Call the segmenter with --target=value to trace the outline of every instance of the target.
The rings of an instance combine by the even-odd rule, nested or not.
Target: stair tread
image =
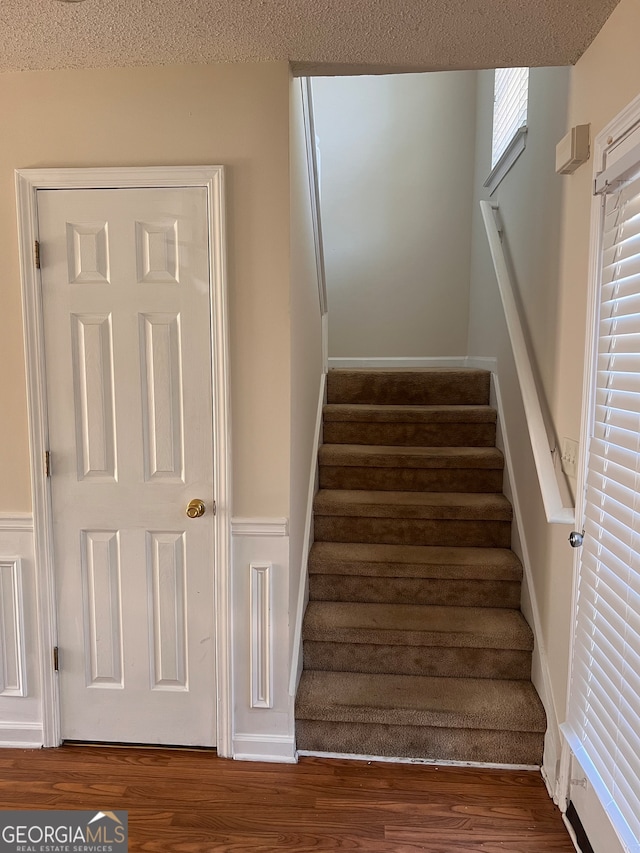
[[[496,410],[487,405],[401,405],[330,403],[324,406],[323,415],[325,422],[422,423],[426,422],[447,423],[471,422],[484,423],[495,423],[497,418]]]
[[[503,453],[496,448],[472,447],[420,447],[414,446],[402,447],[383,445],[323,444],[319,452],[319,462],[321,466],[375,467],[394,468],[462,468],[485,469],[502,469],[504,465]]]
[[[467,368],[442,368],[388,369],[374,370],[364,368],[360,369],[333,369],[329,371],[327,382],[327,403],[395,404],[440,405],[446,403],[461,405],[469,404],[484,405],[489,404],[490,372],[482,370]]]
[[[349,574],[367,576],[408,577],[495,580],[520,580],[522,576],[522,566],[516,554],[509,549],[482,547],[458,547],[325,542],[314,542],[310,553],[309,572],[316,574]]]
[[[533,649],[533,635],[527,622],[518,610],[486,607],[468,607],[412,604],[311,601],[306,612],[303,631],[304,640],[396,645],[515,649],[529,651]]]
[[[423,492],[378,491],[358,490],[336,490],[322,489],[317,493],[314,503],[314,513],[323,516],[339,516],[385,518],[465,519],[510,521],[512,517],[512,506],[504,495],[495,493]]]
[[[334,672],[305,670],[301,678],[296,706],[296,718],[301,719],[341,722],[415,726],[426,726],[463,729],[544,732],[546,728],[545,712],[531,682],[520,680],[483,679]]]

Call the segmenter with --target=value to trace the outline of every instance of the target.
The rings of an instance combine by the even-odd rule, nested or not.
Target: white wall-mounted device
[[[573,126],[570,131],[556,146],[556,172],[560,174],[572,174],[577,168],[588,160],[590,155],[590,124]]]

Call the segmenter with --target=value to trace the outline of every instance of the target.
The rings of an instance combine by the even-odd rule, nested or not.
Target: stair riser
[[[489,399],[490,377],[488,373],[469,374],[459,373],[436,372],[397,374],[392,373],[344,372],[329,371],[327,389],[327,402],[331,404],[400,405],[488,405]]]
[[[323,439],[325,443],[336,444],[378,445],[391,446],[426,446],[449,447],[457,446],[478,447],[495,447],[496,424],[413,424],[337,422],[324,422],[323,429]]]
[[[537,733],[486,730],[452,729],[424,726],[396,726],[377,724],[361,725],[349,723],[298,719],[296,726],[297,749],[301,750],[379,756],[418,758],[422,759],[466,761],[532,765],[541,765],[544,735]]]
[[[339,489],[402,491],[467,492],[480,493],[498,493],[502,491],[502,470],[480,469],[381,468],[365,467],[329,466],[321,465],[320,470],[320,488]]]
[[[401,578],[346,575],[313,575],[309,576],[309,591],[311,600],[347,602],[390,603],[510,608],[515,609],[520,606],[520,582],[455,580],[432,578]]]
[[[510,547],[511,530],[511,521],[405,519],[371,518],[336,516],[316,516],[314,522],[314,536],[317,541],[389,544],[426,545],[472,547],[491,547],[506,548]]]
[[[514,680],[525,680],[530,678],[531,668],[531,653],[523,650],[454,648],[379,645],[359,643],[335,643],[304,640],[304,669],[309,670],[398,674],[402,675],[465,678],[496,678]]]

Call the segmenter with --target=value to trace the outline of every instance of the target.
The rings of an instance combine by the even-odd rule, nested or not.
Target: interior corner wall
[[[573,554],[567,543],[568,530],[565,526],[548,524],[545,516],[508,335],[478,201],[489,196],[482,184],[490,172],[493,99],[493,71],[484,71],[478,75],[478,114],[469,331],[469,355],[496,357],[514,468],[534,588],[528,593],[535,595],[541,623],[541,642],[548,655],[553,704],[561,722],[564,716],[569,658]],[[555,146],[566,133],[570,70],[566,68],[530,68],[527,147],[490,199],[499,205],[506,248],[511,262],[524,324],[542,394],[560,436],[578,437],[578,426],[564,427],[558,417],[557,394],[567,393],[558,366],[558,348],[566,330],[559,315],[562,205],[566,178],[555,174]],[[577,363],[582,360],[582,349],[575,356]]]
[[[242,516],[287,516],[289,509],[289,367],[289,227],[288,100],[289,72],[287,62],[17,73],[0,74],[0,111],[5,120],[0,140],[0,231],[5,235],[0,265],[2,283],[0,417],[0,511],[30,511],[29,464],[14,181],[15,168],[171,165],[225,165],[226,191],[233,460],[233,513]]]
[[[293,77],[290,82],[290,196],[291,366],[291,410],[290,561],[289,609],[292,639],[300,584],[304,582],[307,555],[303,551],[304,547],[307,506],[319,392],[323,368],[322,355],[322,320],[320,306],[306,149],[306,141],[301,90],[304,81]]]
[[[321,199],[329,314],[329,355],[333,357],[429,357],[466,355],[471,235],[470,211],[473,196],[476,72],[444,72],[436,73],[313,79],[315,125],[320,151]]]

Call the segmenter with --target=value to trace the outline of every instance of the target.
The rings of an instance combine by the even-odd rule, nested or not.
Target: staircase
[[[328,400],[323,419],[324,443],[320,450],[320,489],[314,503],[314,541],[309,562],[310,599],[303,626],[304,667],[296,703],[297,747],[305,751],[534,765],[541,764],[546,718],[530,678],[533,636],[519,609],[522,566],[510,548],[512,508],[502,492],[503,458],[495,446],[496,412],[489,407],[489,372],[458,369],[427,370],[331,370],[328,377]]]

